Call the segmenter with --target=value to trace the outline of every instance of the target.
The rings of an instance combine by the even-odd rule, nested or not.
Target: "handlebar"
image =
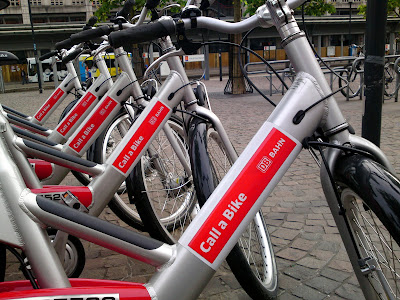
[[[134,27],[129,28],[118,32],[114,32],[109,35],[109,41],[110,45],[116,48],[124,45],[126,42],[139,43],[170,35],[175,33],[175,22],[171,19],[163,19],[157,22]]]
[[[176,22],[170,18],[164,18],[157,22],[135,27],[129,28],[125,30],[111,33],[109,37],[110,46],[119,47],[129,42],[134,43],[139,43],[148,41],[176,33]],[[260,12],[243,21],[235,23],[231,23],[208,17],[196,17],[196,28],[202,28],[232,34],[244,32],[259,26],[265,27],[269,27],[273,25],[272,20],[268,19],[269,15],[268,11],[265,6]],[[288,0],[287,3],[290,8],[295,8],[305,2],[307,0]],[[182,20],[186,29],[191,29],[194,23],[191,19],[186,18]]]
[[[92,16],[88,21],[83,28],[83,30],[87,30],[92,29],[92,28],[96,23],[98,19],[96,16]]]
[[[54,50],[39,57],[39,60],[42,61],[46,59],[50,58],[58,54],[58,51]]]
[[[122,17],[126,19],[131,11],[135,3],[135,0],[127,0],[124,5],[122,9],[118,12],[117,12],[116,16],[118,17]]]
[[[62,62],[65,64],[74,59],[82,53],[83,49],[83,48],[78,47],[80,48],[78,48],[74,50],[66,56],[62,58]]]
[[[109,25],[104,25],[93,29],[86,30],[72,35],[71,36],[71,37],[55,44],[56,49],[59,50],[64,49],[68,49],[77,44],[91,40],[95,38],[100,37],[104,35],[108,35],[111,31],[112,33],[113,28],[108,26]]]

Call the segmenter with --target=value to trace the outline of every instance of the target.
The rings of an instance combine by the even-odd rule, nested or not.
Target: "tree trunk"
[[[238,47],[230,46],[230,53],[229,76],[232,81],[232,94],[242,94],[246,93],[244,77],[241,71],[238,60],[238,54],[240,50]],[[240,0],[234,0],[234,22],[241,22],[241,5]],[[242,39],[242,34],[236,34],[230,36],[230,41],[239,45]],[[244,63],[244,55],[242,55],[242,63]]]
[[[144,72],[144,63],[142,58],[142,54],[141,52],[138,44],[133,44],[132,47],[132,60],[133,68],[137,78],[138,78],[139,83],[141,83]]]

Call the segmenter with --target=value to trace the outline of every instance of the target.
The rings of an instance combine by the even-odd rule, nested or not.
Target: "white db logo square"
[[[268,157],[264,156],[258,164],[257,167],[258,171],[259,169],[262,173],[266,173],[266,172],[270,166],[271,166],[272,162]]]
[[[157,119],[154,115],[152,118],[151,116],[151,119],[149,121],[150,124],[153,125],[156,123]]]

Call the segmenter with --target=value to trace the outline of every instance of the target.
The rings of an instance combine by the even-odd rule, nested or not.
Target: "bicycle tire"
[[[174,244],[179,238],[182,233],[195,215],[196,199],[192,182],[192,177],[188,175],[164,133],[161,131],[152,143],[137,165],[127,181],[128,194],[135,199],[136,207],[146,230],[152,237],[170,244]],[[189,165],[188,147],[186,141],[184,126],[182,120],[173,115],[167,122],[172,129],[178,145],[184,153]]]
[[[81,274],[84,268],[86,260],[85,251],[83,246],[81,242],[76,236],[68,235],[68,240],[66,246],[65,260],[64,265],[64,269],[66,273],[69,278],[78,278]],[[47,232],[51,240],[53,240],[56,234],[57,230],[53,229],[48,229]]]
[[[124,137],[124,130],[121,130],[122,126],[127,130],[128,130],[132,123],[129,114],[122,108],[120,111],[113,119],[106,128],[99,136],[93,144],[93,161],[97,163],[104,163],[107,158]],[[126,189],[126,180],[108,204],[108,206],[113,212],[116,215],[124,222],[128,225],[139,230],[144,231],[145,229],[138,213],[135,208],[133,198],[129,198]]]
[[[349,86],[349,90],[346,88],[340,90],[343,96],[346,97],[349,95],[348,98],[350,99],[355,97],[359,95],[361,88],[359,81],[360,76],[358,74],[360,73],[352,71],[352,64],[349,64],[344,68],[348,71],[340,71],[339,74],[340,76],[338,82],[339,88],[345,87],[348,81]],[[357,65],[357,70],[361,70],[361,65]],[[347,78],[347,82],[343,79],[343,78]]]
[[[347,220],[348,230],[352,241],[351,245],[345,243],[346,247],[354,247],[356,255],[349,255],[355,272],[360,281],[361,286],[367,299],[374,297],[378,299],[389,299],[384,293],[391,293],[396,299],[400,298],[400,288],[396,282],[400,275],[400,214],[400,181],[383,167],[372,160],[359,155],[340,157],[335,167],[335,180],[338,187],[339,196],[343,207],[343,214]],[[387,283],[388,287],[384,288]]]
[[[249,296],[254,299],[274,299],[277,297],[278,285],[277,269],[272,245],[262,213],[259,212],[256,217],[248,226],[237,243],[231,251],[226,260],[234,275],[242,287]],[[200,206],[205,203],[217,185],[222,179],[230,167],[232,163],[229,159],[217,132],[208,124],[203,121],[194,120],[191,125],[189,133],[190,139],[192,167],[195,188]]]
[[[397,74],[394,68],[394,64],[395,63],[391,62],[390,63],[386,63],[384,67],[384,94],[387,98],[391,98],[393,97],[396,90],[396,80]]]

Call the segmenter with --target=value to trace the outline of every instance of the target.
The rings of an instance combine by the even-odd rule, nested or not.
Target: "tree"
[[[108,19],[111,11],[115,9],[122,8],[123,4],[124,4],[125,0],[101,0],[101,5],[96,11],[94,15],[98,17],[99,21],[104,21]],[[144,72],[144,64],[139,46],[138,44],[132,44],[131,51],[133,56],[132,59],[133,67],[137,76],[137,77],[141,77]],[[146,4],[146,0],[136,0],[134,5],[132,9],[131,16],[134,16],[136,11],[141,11],[145,4]],[[171,2],[168,0],[160,0],[160,6],[163,7],[169,4]],[[182,0],[178,0],[173,2],[176,3],[182,4],[186,3]]]
[[[96,10],[95,14],[99,19],[101,21],[106,21],[111,11],[117,8],[118,8],[122,7],[125,0],[100,0],[101,4],[99,8]],[[146,4],[146,0],[135,0],[135,4],[133,7],[133,16],[135,11],[136,12],[141,11],[145,4]],[[160,0],[160,7],[164,7],[169,4],[172,3],[177,3],[183,5],[186,3],[184,0],[178,0],[174,1],[166,0]]]
[[[308,15],[321,16],[328,12],[329,13],[334,13],[336,10],[334,5],[330,3],[327,3],[327,0],[312,0],[306,4],[305,7],[305,14]],[[256,12],[257,8],[265,3],[265,0],[250,0],[244,3],[246,4],[247,8],[248,9],[244,12],[249,14],[252,15]],[[396,0],[396,1],[400,1],[400,0]]]
[[[388,15],[393,15],[399,17],[400,17],[399,11],[400,5],[400,0],[388,0]],[[361,5],[357,8],[359,9],[359,14],[364,16],[365,18],[366,14],[366,10],[367,6],[365,5]]]

